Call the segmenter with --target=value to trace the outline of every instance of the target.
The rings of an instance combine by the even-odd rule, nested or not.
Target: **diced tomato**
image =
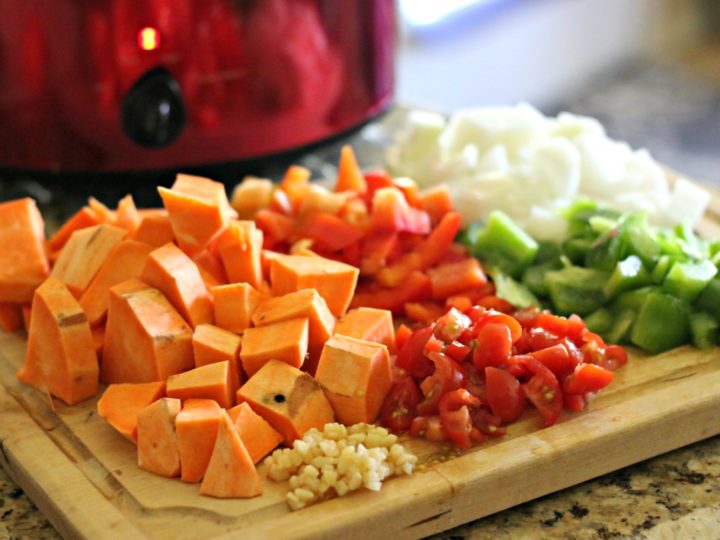
[[[524,356],[524,362],[529,371],[533,373],[532,379],[522,385],[523,390],[526,396],[538,410],[544,419],[546,427],[554,424],[561,414],[563,403],[563,395],[557,379],[553,373],[540,362],[531,356]]]
[[[510,331],[512,342],[516,342],[522,335],[522,328],[517,320],[510,315],[493,310],[488,310],[482,318],[476,322],[474,329],[477,336],[484,326],[495,324],[502,324],[508,327]]]
[[[473,424],[482,434],[494,437],[500,437],[506,435],[506,429],[502,427],[502,422],[501,418],[492,414],[484,408],[479,409],[471,409],[471,415]]]
[[[578,363],[576,357],[571,357],[566,347],[562,344],[556,344],[556,345],[530,353],[532,357],[538,360],[554,374],[560,381],[573,372]]]
[[[434,335],[446,343],[451,342],[457,339],[469,328],[471,321],[468,317],[456,309],[452,308],[438,319],[434,327]]]
[[[576,315],[572,315],[568,318],[557,316],[547,312],[541,312],[533,326],[542,328],[559,337],[568,337],[574,342],[579,342],[585,331],[586,327],[584,321]]]
[[[518,380],[507,371],[490,366],[485,368],[485,378],[487,389],[487,401],[493,414],[501,418],[503,422],[508,423],[512,422],[521,416],[525,408],[526,402],[525,396]]]
[[[465,362],[459,365],[463,368],[465,383],[465,388],[474,396],[480,400],[483,405],[487,404],[487,392],[484,371],[477,368],[470,362]]]
[[[423,379],[432,374],[433,370],[433,363],[424,355],[424,348],[427,342],[433,333],[433,329],[430,325],[413,332],[407,340],[404,346],[400,348],[396,360],[395,365],[404,370],[416,378]]]
[[[517,311],[512,315],[516,318],[523,328],[527,328],[531,327],[535,325],[541,313],[541,312],[536,306],[530,306]]]
[[[412,334],[412,330],[407,326],[405,324],[401,324],[397,329],[395,338],[397,350],[401,350],[405,344]]]
[[[527,344],[530,350],[538,350],[547,348],[557,344],[561,341],[560,337],[543,328],[534,327],[527,331]]]
[[[444,394],[439,401],[439,414],[442,426],[452,441],[459,447],[465,449],[470,448],[471,444],[470,434],[472,429],[472,424],[469,407],[473,407],[477,408],[481,405],[480,401],[465,389],[460,388]]]
[[[473,349],[469,346],[461,343],[457,341],[452,341],[446,345],[444,352],[454,360],[460,362],[466,359],[472,350]]]
[[[448,436],[443,427],[439,415],[433,415],[431,416],[418,416],[412,420],[409,433],[414,437],[423,437],[430,441],[437,442],[442,442],[448,440]]]
[[[394,382],[383,403],[380,414],[381,423],[394,431],[405,431],[409,428],[413,418],[416,416],[416,410],[417,406],[422,400],[422,395],[417,385],[411,377],[406,377]]]
[[[627,351],[622,346],[616,345],[610,345],[605,348],[605,362],[601,366],[612,371],[627,364],[628,358]]]
[[[563,394],[563,402],[564,408],[576,412],[581,412],[586,408],[587,404],[587,399],[585,395],[571,394]]]
[[[435,368],[432,374],[424,379],[420,384],[420,388],[424,394],[425,398],[418,406],[417,410],[419,414],[424,415],[434,414],[438,412],[438,405],[440,400],[444,394],[451,391],[462,387],[464,383],[464,376],[462,370],[453,360],[443,353],[434,352],[429,352],[426,356],[434,363]]]
[[[512,339],[511,332],[508,326],[504,324],[499,323],[495,324],[487,324],[482,326],[475,340],[475,346],[473,352],[473,363],[478,369],[483,369],[489,366],[499,366],[505,363],[511,352],[512,348]]]
[[[613,378],[613,372],[597,365],[589,364],[579,364],[576,368],[563,382],[562,387],[563,391],[569,394],[584,394],[590,392],[595,392],[603,388],[612,382]]]

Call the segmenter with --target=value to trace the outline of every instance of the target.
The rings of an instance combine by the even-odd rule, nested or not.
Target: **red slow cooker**
[[[187,167],[262,157],[314,143],[359,125],[383,110],[391,100],[393,88],[395,11],[394,0],[3,0],[0,4],[0,167],[59,172],[116,172]]]

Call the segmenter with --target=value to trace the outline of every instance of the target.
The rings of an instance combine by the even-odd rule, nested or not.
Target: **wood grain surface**
[[[220,500],[198,495],[198,486],[158,477],[137,468],[135,446],[112,430],[96,413],[96,398],[69,408],[16,381],[15,373],[25,357],[24,335],[0,333],[0,462],[65,538],[120,538],[273,538],[377,538],[387,534],[397,538],[415,538],[441,531],[720,433],[720,352],[681,348],[653,357],[632,350],[629,364],[617,372],[615,380],[583,413],[564,413],[557,425],[542,430],[540,417],[532,410],[510,427],[508,435],[463,453],[421,440],[406,441],[421,460],[417,474],[387,481],[380,493],[360,492],[291,513],[284,501],[287,485],[266,480],[262,468],[264,495],[250,500]],[[720,236],[720,205],[715,200],[698,230],[710,236]]]

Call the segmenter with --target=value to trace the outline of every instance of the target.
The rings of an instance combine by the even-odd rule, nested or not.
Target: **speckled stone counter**
[[[579,539],[640,538],[665,539],[720,539],[720,437],[715,437],[565,490],[456,528],[435,536],[435,540],[546,538]],[[19,487],[0,468],[0,539],[53,539],[61,538]]]

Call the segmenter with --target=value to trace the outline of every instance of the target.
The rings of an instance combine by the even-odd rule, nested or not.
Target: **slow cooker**
[[[64,173],[124,172],[191,167],[259,158],[295,149],[338,135],[374,117],[390,103],[393,91],[395,0],[2,0],[0,8],[0,167]]]

